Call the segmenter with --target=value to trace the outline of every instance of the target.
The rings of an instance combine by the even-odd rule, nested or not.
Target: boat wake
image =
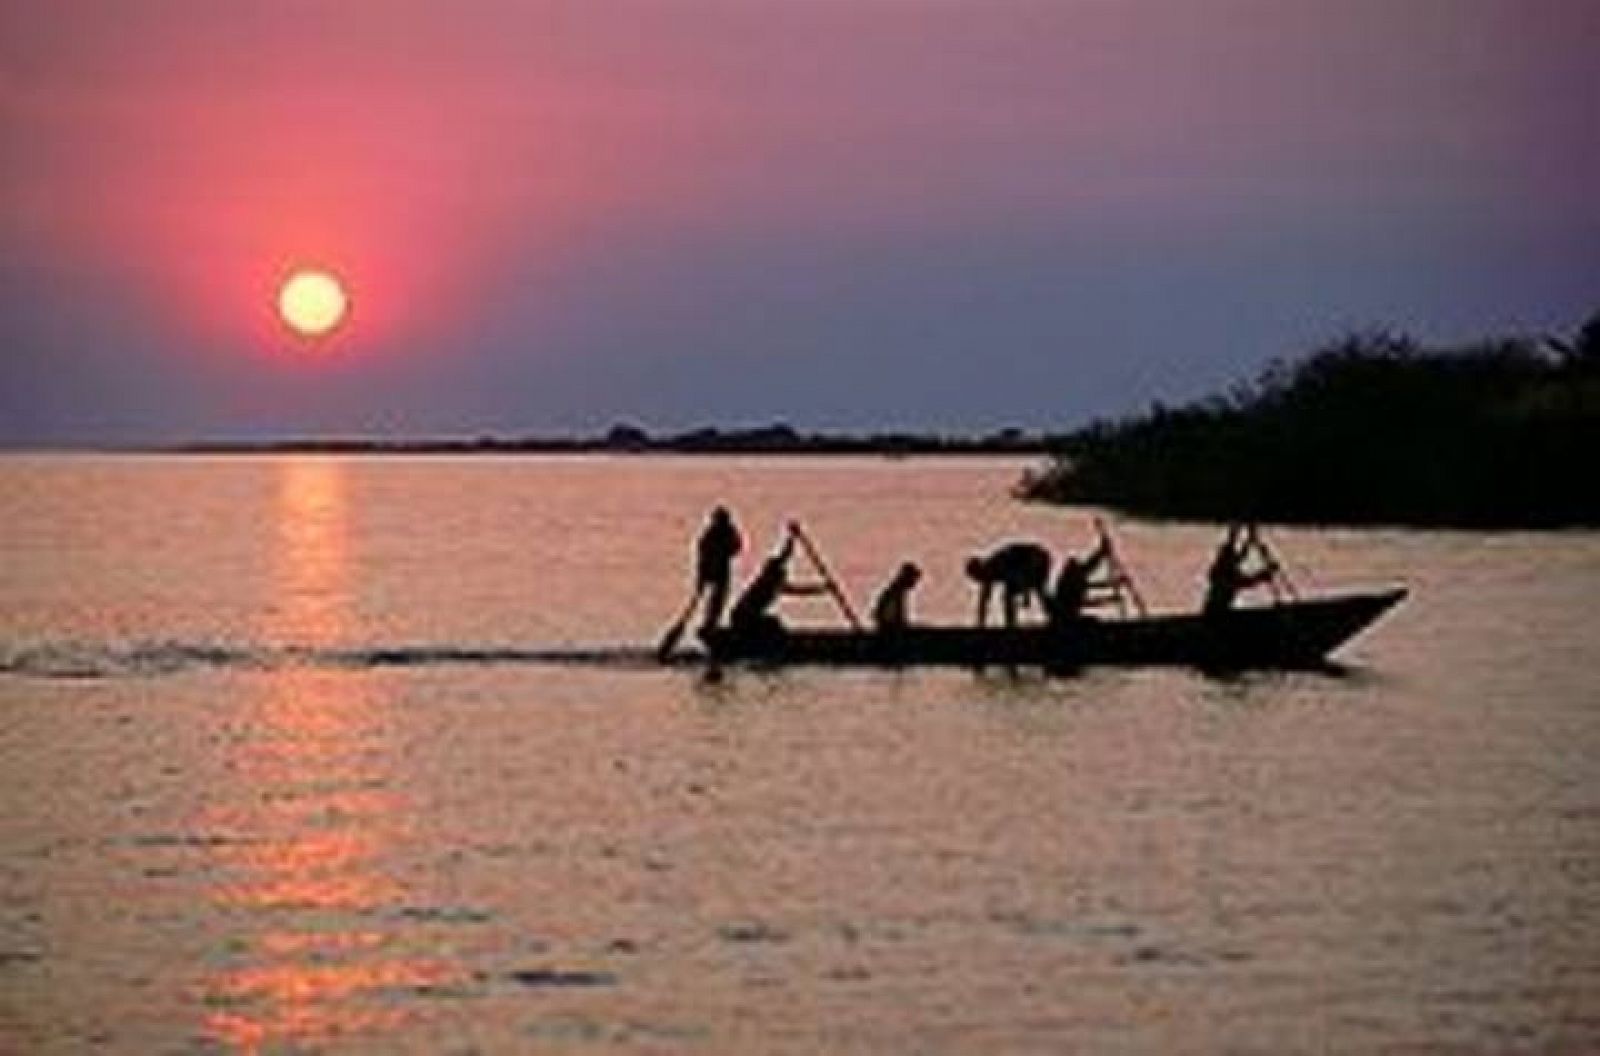
[[[653,648],[639,645],[607,645],[528,648],[493,645],[408,644],[359,647],[328,647],[287,644],[221,644],[168,641],[100,642],[73,640],[0,643],[0,675],[55,679],[90,679],[161,676],[208,669],[271,671],[289,669],[356,670],[445,666],[490,666],[545,665],[647,670],[662,666]]]

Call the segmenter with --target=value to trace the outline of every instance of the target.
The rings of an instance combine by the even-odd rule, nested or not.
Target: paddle
[[[700,599],[703,589],[703,584],[697,584],[680,614],[661,636],[656,649],[656,656],[659,661],[665,662],[677,648],[685,631],[688,621]]]
[[[846,596],[815,546],[798,521],[792,521],[789,530],[800,543],[808,558],[821,576],[828,591],[836,602],[854,630],[861,631],[863,626]]]

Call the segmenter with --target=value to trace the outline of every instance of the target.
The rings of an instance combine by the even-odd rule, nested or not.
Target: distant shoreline
[[[228,455],[238,454],[511,455],[528,454],[842,456],[952,456],[995,455],[1046,456],[1064,449],[1061,435],[1006,429],[979,435],[902,432],[865,434],[821,432],[803,433],[784,425],[746,429],[703,428],[656,436],[633,427],[619,426],[600,436],[549,436],[399,439],[349,438],[194,442],[150,447],[99,449],[108,453],[138,453]]]

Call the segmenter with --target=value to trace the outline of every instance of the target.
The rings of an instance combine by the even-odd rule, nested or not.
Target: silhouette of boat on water
[[[912,626],[888,634],[866,629],[789,629],[779,634],[741,636],[721,627],[703,633],[709,662],[763,666],[806,665],[853,667],[956,666],[1035,666],[1058,672],[1099,665],[1143,666],[1176,665],[1212,670],[1309,669],[1327,666],[1330,655],[1407,596],[1404,587],[1381,591],[1296,600],[1280,599],[1270,604],[1235,608],[1222,614],[1167,614],[1118,619],[1081,618],[1066,626],[988,627]]]

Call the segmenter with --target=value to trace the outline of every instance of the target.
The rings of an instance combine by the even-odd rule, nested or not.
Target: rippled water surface
[[[802,516],[860,603],[907,556],[929,571],[917,605],[924,619],[970,618],[960,558],[1004,536],[1086,546],[1089,511],[1027,507],[1005,499],[1017,462],[524,459],[115,458],[80,456],[0,459],[0,1051],[1504,1053],[1600,1050],[1600,535],[1283,531],[1275,536],[1305,591],[1406,582],[1414,596],[1341,654],[1345,673],[1211,678],[1185,671],[1092,671],[1070,680],[957,672],[737,672],[719,683],[649,662],[649,648],[684,600],[688,545],[710,503],[729,502],[758,552],[789,515]],[[1129,563],[1158,608],[1191,606],[1214,529],[1125,522],[1117,527]],[[836,618],[813,600],[795,608],[796,622]]]

